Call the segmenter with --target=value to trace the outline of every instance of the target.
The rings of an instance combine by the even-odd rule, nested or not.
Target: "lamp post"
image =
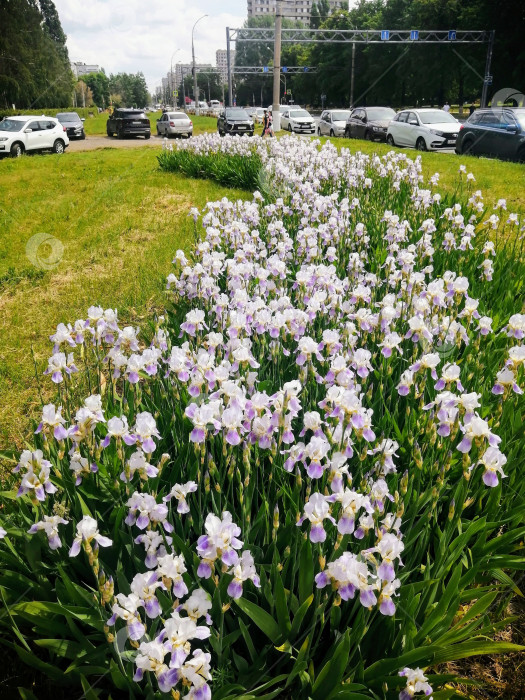
[[[193,76],[194,90],[195,110],[195,114],[199,116],[198,93],[197,82],[196,65],[195,61],[194,40],[194,31],[197,23],[209,15],[205,14],[198,19],[197,19],[193,26],[192,31],[192,58]]]
[[[173,58],[180,49],[176,49],[173,53],[171,57],[170,66],[170,97],[172,101],[174,96],[173,94],[174,92],[173,83]],[[177,101],[174,106],[178,106]]]

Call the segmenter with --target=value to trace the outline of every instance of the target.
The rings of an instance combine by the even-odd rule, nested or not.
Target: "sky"
[[[63,29],[67,36],[67,44],[70,60],[96,64],[104,68],[107,74],[122,72],[134,73],[141,71],[145,76],[149,90],[153,91],[170,69],[171,62],[191,63],[191,34],[194,23],[203,15],[208,14],[196,26],[194,36],[196,62],[216,64],[215,50],[226,48],[226,27],[241,27],[247,16],[247,0],[54,0]]]

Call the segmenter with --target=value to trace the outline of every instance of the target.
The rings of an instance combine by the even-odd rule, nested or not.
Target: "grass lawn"
[[[85,133],[88,135],[105,135],[108,117],[107,113],[94,114],[94,116],[86,118],[84,123]],[[215,117],[188,115],[194,124],[194,135],[208,131],[215,131],[217,121]],[[151,130],[152,134],[156,134],[156,122],[163,113],[159,112],[148,114],[151,126]]]
[[[472,172],[477,180],[471,185],[474,190],[482,190],[485,202],[490,209],[500,199],[506,199],[508,212],[520,212],[525,215],[525,168],[524,164],[505,162],[494,159],[434,152],[421,153],[411,149],[396,148],[382,143],[374,143],[362,140],[337,138],[332,140],[339,148],[343,146],[350,148],[354,152],[358,150],[364,153],[376,153],[382,156],[392,150],[405,152],[409,158],[413,159],[421,154],[423,165],[423,172],[426,186],[430,177],[436,172],[440,172],[439,190],[445,192],[454,192],[460,182],[459,171],[459,165],[465,165],[468,172]],[[321,141],[325,142],[327,138],[322,136]],[[466,177],[462,175],[463,185]]]
[[[0,450],[19,450],[28,434],[31,418],[38,414],[40,405],[31,351],[33,346],[40,373],[52,348],[48,338],[58,323],[84,318],[88,306],[95,304],[118,309],[121,317],[137,321],[162,300],[165,276],[169,273],[174,252],[179,247],[186,248],[193,238],[193,221],[187,216],[190,208],[224,196],[247,197],[247,193],[228,190],[209,182],[192,180],[158,171],[155,152],[148,148],[138,149],[106,149],[68,154],[63,157],[41,155],[0,162]],[[35,233],[47,233],[59,239],[64,246],[63,257],[55,269],[47,272],[33,266],[26,256],[26,243]],[[49,389],[50,382],[44,377],[43,385]],[[51,251],[40,251],[45,259]]]

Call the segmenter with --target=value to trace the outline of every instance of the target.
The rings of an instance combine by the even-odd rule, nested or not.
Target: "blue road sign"
[[[284,66],[282,68],[282,72],[285,73],[286,73],[288,69],[286,68],[288,67]]]
[[[265,73],[269,72],[269,68],[268,66],[264,66],[263,68],[263,72],[265,72]]]
[[[449,30],[448,33],[448,40],[453,41],[457,40],[456,39],[456,30]]]
[[[309,68],[308,67],[304,67],[304,72],[308,72]]]
[[[416,41],[419,39],[419,31],[417,30],[411,30],[410,37],[411,40]]]
[[[385,41],[389,40],[390,31],[388,30],[381,30],[381,40],[385,40]]]

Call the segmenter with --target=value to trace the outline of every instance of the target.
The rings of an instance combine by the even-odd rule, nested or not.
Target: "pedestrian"
[[[273,137],[272,117],[268,110],[264,110],[263,125],[263,129],[262,136],[268,136]]]
[[[476,108],[474,104],[472,103],[469,108],[469,116],[472,115]]]
[[[443,105],[443,110],[448,113],[449,111],[450,113],[450,104],[449,106],[448,101],[446,101],[444,107]]]

